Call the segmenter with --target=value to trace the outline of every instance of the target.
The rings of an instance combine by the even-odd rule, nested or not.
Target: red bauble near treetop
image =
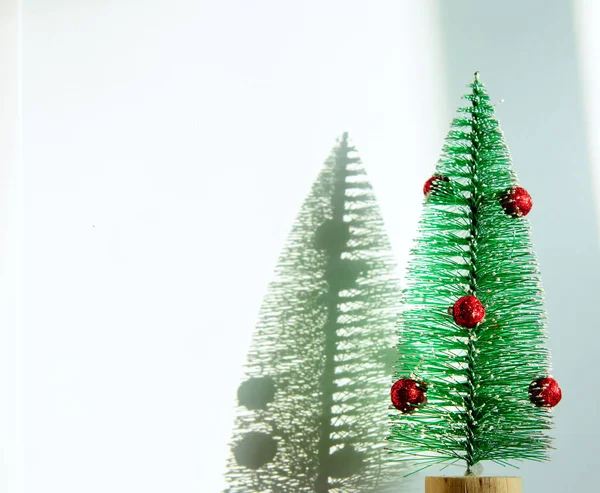
[[[526,216],[531,210],[533,205],[531,196],[524,188],[517,186],[506,191],[501,199],[501,203],[506,213],[514,217],[519,217]]]
[[[415,380],[407,378],[402,378],[393,384],[391,391],[391,400],[394,407],[402,412],[402,413],[407,414],[414,412],[418,407],[426,403],[426,395],[427,385],[423,382],[419,382]]]
[[[559,403],[562,397],[562,392],[556,380],[550,377],[544,377],[533,381],[529,387],[529,397],[532,403],[539,407],[554,407]]]
[[[458,299],[453,306],[452,310],[452,314],[455,322],[459,325],[466,328],[474,328],[478,323],[482,322],[485,316],[485,310],[482,304],[477,297],[469,295],[470,296],[464,296]]]
[[[449,178],[445,176],[437,175],[433,175],[426,181],[423,187],[423,191],[424,195],[428,195],[431,191],[433,189],[431,188],[436,186],[440,181],[444,182],[448,182]]]

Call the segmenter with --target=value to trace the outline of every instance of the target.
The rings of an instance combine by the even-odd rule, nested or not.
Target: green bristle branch
[[[506,212],[502,198],[518,184],[510,156],[488,95],[476,75],[459,117],[454,119],[434,175],[438,177],[426,197],[418,236],[409,261],[403,311],[399,323],[399,357],[396,367],[396,378],[412,378],[427,385],[427,402],[410,413],[393,413],[389,448],[398,453],[392,459],[413,461],[424,466],[443,462],[466,461],[468,475],[475,463],[488,460],[504,465],[514,460],[545,460],[552,441],[546,431],[552,426],[548,408],[533,405],[528,392],[531,382],[549,374],[549,354],[546,348],[546,318],[540,276],[532,245],[528,220]],[[485,319],[473,328],[459,327],[449,309],[462,296],[476,296],[485,308]]]

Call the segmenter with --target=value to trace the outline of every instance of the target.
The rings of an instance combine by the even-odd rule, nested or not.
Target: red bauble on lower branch
[[[554,407],[559,403],[562,397],[562,392],[556,380],[550,377],[544,377],[533,381],[529,387],[529,397],[532,403],[539,407]]]
[[[424,195],[428,195],[431,191],[433,187],[434,188],[441,182],[448,182],[449,178],[445,176],[439,175],[433,175],[426,181],[424,185],[423,190]]]
[[[402,378],[393,384],[391,391],[391,400],[394,407],[405,414],[414,412],[418,407],[426,403],[426,393],[427,387],[426,383],[407,378]]]
[[[478,323],[482,322],[485,316],[485,310],[482,304],[477,297],[469,295],[470,296],[464,296],[458,299],[453,306],[452,311],[453,318],[458,325],[467,328],[474,328]]]
[[[523,188],[517,186],[506,191],[501,199],[501,203],[506,213],[514,217],[526,216],[531,211],[533,203],[530,194]]]

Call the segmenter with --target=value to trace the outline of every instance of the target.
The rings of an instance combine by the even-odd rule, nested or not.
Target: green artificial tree
[[[388,443],[393,460],[408,460],[415,464],[414,471],[433,464],[465,462],[467,475],[477,474],[476,464],[487,460],[504,465],[523,460],[546,461],[551,444],[548,432],[552,424],[550,409],[561,399],[561,390],[550,374],[549,352],[546,347],[546,319],[540,275],[532,244],[527,216],[532,206],[531,196],[518,183],[504,139],[485,88],[476,74],[465,104],[454,119],[434,175],[424,185],[425,198],[418,236],[410,257],[399,325],[399,356],[395,369],[396,382],[392,388],[392,423]]]
[[[298,216],[276,268],[276,275],[265,298],[247,362],[245,379],[238,389],[238,412],[232,440],[232,454],[227,465],[226,479],[229,493],[277,492],[380,492],[391,477],[383,440],[388,424],[385,414],[389,384],[395,359],[395,324],[400,294],[390,249],[376,201],[360,160],[345,133],[316,180]]]

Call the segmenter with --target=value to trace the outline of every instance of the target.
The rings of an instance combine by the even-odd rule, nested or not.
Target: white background
[[[495,99],[508,99],[498,110],[518,171],[539,197],[532,222],[548,296],[550,319],[569,322],[551,327],[556,375],[564,386],[565,400],[557,410],[557,445],[552,464],[527,465],[523,470],[528,492],[564,491],[575,474],[581,489],[590,480],[598,434],[593,414],[598,399],[587,380],[594,372],[592,349],[598,344],[591,302],[574,296],[577,286],[584,296],[597,288],[597,229],[593,212],[566,214],[580,198],[592,204],[591,175],[585,156],[554,166],[542,150],[563,141],[572,156],[581,134],[567,110],[581,103],[555,104],[522,73],[526,66],[558,101],[580,93],[577,77],[560,79],[555,73],[571,73],[576,53],[569,48],[576,38],[562,11],[570,2],[546,2],[523,10],[510,0],[498,14],[492,8],[468,9],[465,1],[452,15],[466,22],[462,34],[453,32],[448,11],[432,1],[327,2],[142,0],[106,1],[22,0],[22,166],[3,167],[3,269],[2,392],[8,405],[1,409],[4,460],[1,471],[10,492],[217,492],[221,488],[236,389],[258,309],[276,259],[297,211],[337,136],[348,130],[370,174],[399,263],[403,266],[420,208],[422,182],[432,171],[453,111],[476,68]],[[2,144],[6,163],[15,163],[18,124],[15,46],[6,45],[4,91]],[[593,35],[580,45],[583,95],[595,92],[592,57]],[[6,36],[18,41],[14,10],[8,10]],[[568,197],[561,208],[555,184],[563,182]],[[556,46],[535,45],[540,36],[556,37]],[[581,39],[594,24],[579,21]],[[526,120],[546,108],[543,118]],[[487,473],[516,473],[489,468]]]
[[[19,6],[17,1],[0,2],[0,492],[18,491],[18,476],[22,470],[23,462],[19,445],[21,440],[19,434],[20,426],[19,363],[20,347],[18,338],[19,314],[19,273],[20,177],[20,158],[19,154],[20,126],[19,33],[20,25]]]
[[[264,2],[131,1],[119,2],[25,2],[23,54],[24,151],[23,344],[23,429],[25,448],[25,492],[219,491],[232,423],[235,394],[258,309],[287,232],[322,163],[342,132],[348,130],[370,173],[397,250],[406,251],[420,209],[422,180],[433,168],[448,120],[440,86],[443,75],[435,41],[435,21],[428,3],[409,7],[387,2],[366,8],[364,2]]]

